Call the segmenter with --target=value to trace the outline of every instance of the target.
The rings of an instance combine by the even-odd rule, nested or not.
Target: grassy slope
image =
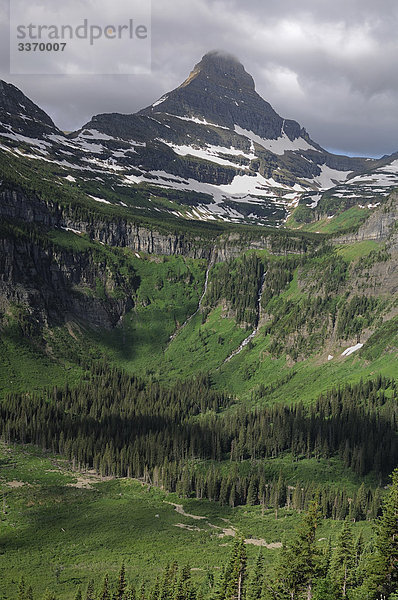
[[[163,373],[163,377],[181,376],[181,373],[193,373],[206,369],[212,371],[213,380],[217,386],[234,394],[241,399],[249,399],[251,390],[261,384],[278,384],[276,390],[269,394],[268,400],[285,402],[301,400],[305,401],[316,398],[320,393],[337,385],[342,382],[357,382],[363,377],[372,377],[377,373],[395,378],[398,368],[398,359],[396,353],[398,338],[394,319],[387,323],[373,336],[368,340],[362,350],[348,357],[341,356],[342,352],[351,344],[347,341],[339,340],[306,359],[293,365],[286,357],[274,358],[268,353],[269,337],[264,335],[261,329],[253,340],[251,348],[247,347],[228,363],[222,363],[249,333],[237,326],[234,320],[223,315],[220,306],[211,312],[203,325],[199,315],[188,324],[168,347],[163,357],[158,359],[158,372],[162,377],[162,363],[167,366]],[[380,245],[372,241],[344,246],[337,249],[338,254],[348,261],[355,261],[366,256]],[[281,293],[280,298],[298,301],[303,295],[299,289],[296,270],[293,280],[285,291]],[[281,384],[288,374],[290,380]],[[333,360],[328,360],[329,354],[333,356]]]
[[[62,387],[67,383],[71,385],[77,382],[82,373],[82,369],[74,361],[67,358],[55,357],[45,353],[35,345],[24,340],[11,328],[2,329],[0,340],[0,396],[10,392],[20,391],[37,390],[56,385]]]
[[[8,311],[7,325],[2,328],[0,339],[0,395],[12,391],[26,391],[54,385],[64,386],[66,382],[73,384],[82,374],[80,363],[89,359],[100,359],[106,356],[111,361],[130,372],[145,372],[155,359],[160,357],[177,325],[182,323],[196,310],[203,287],[206,265],[205,260],[195,260],[177,256],[167,257],[139,256],[129,250],[114,250],[89,241],[87,237],[65,232],[50,232],[50,240],[63,248],[81,252],[93,248],[98,254],[98,260],[112,259],[111,264],[125,268],[124,264],[120,263],[120,251],[134,270],[139,281],[139,286],[134,296],[135,306],[126,317],[122,326],[110,331],[89,328],[83,323],[69,323],[65,326],[58,326],[44,332],[45,343],[24,338],[16,320],[17,309]],[[90,294],[103,294],[103,290],[92,290],[88,288],[83,292]]]
[[[29,447],[0,445],[0,491],[4,500],[0,508],[0,578],[2,582],[2,598],[13,598],[21,573],[31,581],[35,590],[42,593],[47,587],[55,590],[60,598],[72,597],[78,585],[85,585],[90,577],[101,579],[105,571],[109,571],[111,582],[115,580],[122,561],[125,561],[128,576],[137,586],[141,580],[155,576],[168,561],[177,560],[183,564],[188,562],[194,570],[193,574],[199,585],[205,585],[206,570],[210,569],[216,577],[229,552],[232,536],[219,537],[220,530],[231,526],[248,538],[264,539],[269,544],[290,537],[301,517],[288,509],[279,511],[277,520],[273,511],[267,511],[262,515],[260,506],[231,508],[200,500],[180,500],[175,496],[130,480],[91,480],[89,490],[75,487],[80,478],[70,470],[64,460]],[[320,528],[319,537],[336,537],[341,527],[341,522],[324,521]],[[179,514],[167,502],[183,503],[187,513],[207,517],[199,521]],[[355,524],[356,532],[362,531],[367,539],[371,533],[371,525],[367,523]],[[266,560],[272,564],[279,553],[278,549],[264,549]],[[249,561],[253,561],[258,553],[257,546],[248,544]],[[177,524],[200,528],[192,530],[181,528]]]
[[[137,294],[136,307],[124,318],[123,328],[108,332],[91,332],[91,342],[100,346],[107,355],[119,365],[131,373],[152,374],[154,364],[162,358],[165,349],[177,325],[181,325],[196,309],[203,289],[206,264],[203,260],[184,259],[183,257],[164,257],[159,260],[144,256],[140,260],[136,257],[131,259],[135,270],[141,281]]]
[[[351,261],[368,256],[373,250],[379,249],[382,244],[373,240],[367,240],[360,242],[351,244],[347,244],[337,247],[337,251],[339,255],[347,261]]]
[[[321,220],[309,223],[299,223],[294,219],[294,210],[287,222],[287,226],[291,229],[319,233],[336,234],[340,232],[357,228],[362,224],[371,213],[371,212],[368,208],[362,209],[357,206],[354,206],[336,215],[329,219],[327,217]]]

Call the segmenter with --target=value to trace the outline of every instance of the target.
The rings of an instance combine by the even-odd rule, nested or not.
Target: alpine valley
[[[253,79],[234,57],[215,51],[206,54],[180,86],[135,114],[100,114],[72,134],[59,130],[48,115],[12,84],[0,80],[0,494],[0,600],[289,600],[396,600],[398,596],[398,384],[398,153],[378,159],[335,155],[321,148],[298,122],[282,117],[256,92]]]

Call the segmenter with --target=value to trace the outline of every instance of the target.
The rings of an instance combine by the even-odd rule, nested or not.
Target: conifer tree
[[[126,600],[136,600],[136,594],[134,586],[130,585],[126,590],[125,596]]]
[[[27,599],[25,600],[32,600],[34,599],[32,586],[30,584],[29,587],[27,589],[25,598]]]
[[[219,589],[217,595],[217,600],[243,600],[245,593],[245,583],[246,577],[247,557],[244,538],[236,538],[234,542],[230,557],[224,569],[221,577]]]
[[[235,507],[236,503],[236,490],[235,483],[232,483],[232,484],[229,497],[229,505],[231,508]]]
[[[262,592],[264,580],[264,559],[261,548],[255,564],[255,565],[248,579],[246,596],[247,600],[260,600]]]
[[[111,600],[111,597],[109,587],[109,577],[107,573],[104,577],[102,589],[99,596],[99,600]]]
[[[336,600],[336,596],[333,590],[333,586],[330,578],[327,576],[318,581],[315,587],[313,596],[313,600]]]
[[[75,596],[75,600],[82,600],[82,593],[80,587],[77,591]]]
[[[59,600],[53,591],[47,589],[44,594],[43,599],[44,600]]]
[[[301,575],[298,569],[297,556],[293,547],[288,546],[284,541],[281,550],[277,572],[277,576],[275,584],[279,595],[283,597],[287,596],[291,600],[296,600],[302,583]]]
[[[90,579],[87,586],[85,599],[88,600],[95,600],[95,587],[94,580],[92,579]]]
[[[321,559],[319,550],[316,544],[316,531],[318,526],[319,516],[319,508],[317,503],[311,503],[307,512],[299,529],[296,544],[296,550],[299,558],[298,565],[299,571],[302,576],[303,585],[306,589],[307,593],[307,599],[311,600],[312,596],[312,589],[314,581],[319,573],[321,565]]]
[[[126,578],[125,567],[124,563],[122,563],[120,572],[119,574],[117,590],[116,595],[116,599],[119,600],[124,600],[126,592],[127,585]]]
[[[247,502],[246,500],[247,505],[252,506],[256,505],[258,500],[258,493],[257,484],[254,477],[252,476],[250,480],[250,481],[247,494]]]
[[[392,473],[392,483],[386,498],[383,504],[383,511],[379,521],[376,543],[377,547],[382,559],[382,567],[383,571],[382,576],[384,580],[381,584],[382,591],[387,594],[390,594],[398,591],[398,468]]]
[[[143,581],[140,587],[139,593],[138,595],[138,599],[141,600],[146,600],[146,585],[145,581]]]
[[[332,577],[336,592],[337,598],[346,598],[348,589],[354,583],[355,555],[355,549],[353,541],[352,526],[349,521],[345,521],[337,541],[337,546],[332,558],[331,569]]]
[[[181,577],[180,577],[177,582],[174,593],[173,598],[173,600],[185,600],[185,596],[184,583]]]
[[[159,577],[157,577],[150,591],[149,598],[149,600],[158,600],[160,591],[160,581]]]
[[[185,565],[180,571],[177,579],[177,583],[175,587],[174,600],[196,600],[196,594],[195,590],[192,585],[191,580],[191,569],[189,565]]]
[[[26,587],[24,577],[22,576],[19,583],[18,588],[17,600],[25,600],[26,596]]]
[[[316,533],[319,517],[319,511],[318,504],[314,502],[310,504],[309,508],[297,530],[296,535],[292,542],[288,547],[285,543],[282,549],[279,570],[279,586],[286,592],[292,600],[296,599],[301,591],[304,593],[307,600],[312,600],[314,582],[321,572],[322,568],[322,558],[316,543]]]
[[[357,568],[359,565],[362,556],[364,551],[364,543],[363,534],[361,530],[355,541],[354,548],[355,567]]]

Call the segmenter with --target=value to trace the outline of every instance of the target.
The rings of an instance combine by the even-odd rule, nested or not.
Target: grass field
[[[21,573],[32,583],[34,591],[42,593],[48,587],[61,598],[73,598],[79,585],[84,587],[92,576],[100,580],[105,572],[109,572],[111,581],[115,580],[123,560],[125,564],[128,576],[136,585],[157,575],[167,562],[175,560],[182,564],[190,564],[194,578],[199,585],[207,586],[207,571],[212,572],[216,579],[231,547],[234,530],[246,538],[250,564],[259,552],[259,543],[267,543],[262,549],[270,569],[277,558],[281,541],[292,536],[295,526],[300,522],[300,515],[288,509],[280,510],[276,519],[274,511],[265,511],[263,516],[260,506],[222,507],[215,503],[193,499],[182,499],[140,482],[126,479],[101,481],[96,475],[74,473],[64,459],[28,446],[8,446],[0,443],[0,489],[2,497],[0,520],[0,571],[1,591],[0,596],[3,600],[16,597],[16,589]],[[334,538],[341,529],[341,522],[323,521],[319,531],[319,538]],[[367,540],[373,528],[370,523],[357,523],[355,533],[362,531]],[[178,513],[170,502],[181,505],[188,515]],[[313,466],[306,465],[313,473]]]
[[[354,206],[330,218],[326,218],[310,223],[299,223],[294,219],[294,211],[287,222],[288,227],[294,230],[299,230],[316,233],[331,234],[337,234],[349,230],[357,228],[363,223],[370,214],[370,210],[366,208],[362,209],[357,206]]]
[[[369,255],[373,251],[380,247],[382,245],[378,242],[373,240],[366,240],[358,243],[341,245],[337,247],[336,251],[341,257],[348,261],[352,261]]]

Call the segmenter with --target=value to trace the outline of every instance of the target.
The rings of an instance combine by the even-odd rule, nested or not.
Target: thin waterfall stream
[[[244,347],[248,345],[251,340],[255,337],[259,330],[260,314],[260,308],[262,296],[264,291],[266,275],[265,271],[261,279],[260,285],[257,302],[258,312],[257,323],[256,327],[248,337],[244,339],[238,348],[233,352],[231,354],[224,362],[225,363],[231,360],[235,356],[239,354],[243,349]]]
[[[211,259],[208,264],[205,277],[204,289],[202,294],[199,300],[198,306],[195,312],[187,318],[185,322],[178,328],[170,338],[170,342],[174,340],[179,333],[198,313],[202,307],[202,303],[207,292],[209,279],[209,273],[214,263],[214,259]]]

